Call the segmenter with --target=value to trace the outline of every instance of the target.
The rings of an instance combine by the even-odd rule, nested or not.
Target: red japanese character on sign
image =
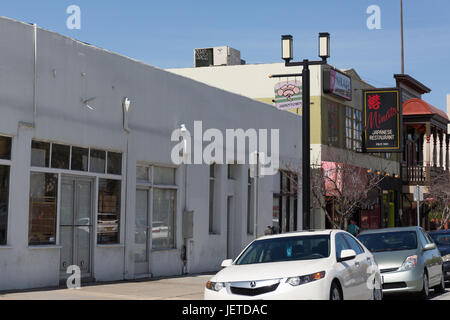
[[[368,101],[369,107],[369,109],[378,110],[380,107],[381,102],[380,99],[380,95],[376,94],[377,95],[369,95]]]

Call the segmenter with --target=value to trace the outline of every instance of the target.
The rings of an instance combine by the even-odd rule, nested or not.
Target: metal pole
[[[401,8],[401,72],[403,75],[405,71],[404,68],[404,40],[403,23],[403,0],[400,0]]]
[[[303,229],[310,229],[310,180],[310,79],[309,60],[303,60],[302,85],[302,156],[302,183],[303,181],[302,196],[303,226]]]
[[[421,227],[420,226],[420,188],[418,184],[415,188],[416,188],[417,202],[417,226]]]
[[[421,227],[420,226],[420,201],[417,201],[417,226]]]
[[[257,219],[259,207],[258,205],[259,185],[259,180],[258,182],[259,176],[259,153],[257,153],[256,156],[256,162],[253,181],[254,182],[253,191],[254,197],[253,195],[254,205],[254,226],[253,231],[254,239],[257,239]]]

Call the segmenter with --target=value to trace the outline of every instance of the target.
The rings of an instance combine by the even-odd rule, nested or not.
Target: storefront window
[[[57,208],[57,195],[58,177],[56,174],[42,173],[38,173],[32,172],[30,180],[30,206],[29,229],[29,245],[51,245],[56,243],[56,230]]]
[[[279,222],[281,227],[280,229],[282,233],[286,232],[297,231],[297,206],[298,180],[298,176],[296,173],[288,171],[281,171],[281,186],[280,209],[280,213],[279,211],[280,218]]]
[[[106,156],[106,152],[104,151],[91,149],[90,154],[90,172],[99,173],[105,173]]]
[[[346,110],[345,115],[345,147],[348,149],[352,149],[353,147],[353,140],[352,117],[352,110],[350,107],[346,107],[345,110]]]
[[[176,170],[175,168],[148,166],[141,165],[136,167],[137,183],[138,187],[136,191],[136,224],[135,255],[136,262],[141,262],[145,261],[146,243],[147,230],[151,229],[151,249],[156,250],[172,249],[175,248],[175,224],[177,193],[177,188],[175,184]],[[147,225],[150,221],[151,225]]]
[[[114,180],[100,179],[99,182],[98,209],[98,215],[97,244],[116,244],[120,242],[120,222],[121,200],[121,180]]]
[[[72,148],[72,155],[71,166],[71,170],[82,171],[88,171],[89,150],[85,148],[73,147]]]
[[[155,188],[153,196],[153,209],[152,232],[152,249],[166,249],[175,247],[174,227],[174,223],[176,204],[176,190],[160,189]]]
[[[154,167],[154,184],[157,185],[175,185],[175,169],[171,168],[158,167]]]
[[[122,165],[122,154],[120,153],[108,152],[108,168],[107,172],[108,174],[121,175]]]
[[[339,147],[339,113],[338,104],[330,101],[328,103],[328,143],[330,146]]]
[[[8,211],[9,187],[9,166],[5,166],[1,165],[0,168],[0,245],[6,245],[7,239],[7,233]]]
[[[69,168],[70,154],[70,146],[56,144],[52,144],[52,158],[51,162],[52,164],[52,168],[59,169],[64,169],[68,170]]]
[[[7,160],[11,160],[11,138],[7,137],[0,136],[0,159]]]
[[[150,181],[150,179],[149,175],[150,169],[149,167],[141,166],[137,166],[136,169],[136,179],[137,181],[148,182]]]
[[[32,141],[31,158],[31,166],[38,167],[49,167],[50,151],[50,143]]]
[[[353,146],[356,151],[361,149],[362,147],[362,112],[359,110],[354,109],[353,112]]]

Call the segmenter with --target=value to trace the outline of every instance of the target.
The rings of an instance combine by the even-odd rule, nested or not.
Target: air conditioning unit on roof
[[[194,49],[194,66],[197,67],[222,66],[238,65],[245,64],[245,61],[241,59],[240,51],[230,47],[226,46],[219,47],[207,48]]]

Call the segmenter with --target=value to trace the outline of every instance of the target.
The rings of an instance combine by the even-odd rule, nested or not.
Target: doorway
[[[232,233],[234,228],[232,227],[233,225],[233,220],[234,204],[233,197],[228,195],[227,200],[227,259],[232,259],[234,258],[233,243],[233,238],[234,238]]]
[[[134,269],[135,278],[140,278],[149,277],[150,273],[150,249],[149,251],[150,243],[150,212],[151,194],[150,189],[137,189],[136,192],[135,228],[135,238],[134,255],[135,271]],[[158,228],[155,232],[160,230]]]
[[[92,252],[93,226],[92,221],[94,184],[92,179],[69,177],[63,177],[61,183],[60,225],[60,243],[62,247],[60,257],[60,280],[66,280],[70,275],[66,273],[68,266],[75,265],[80,268],[82,280],[87,281],[92,280]]]

